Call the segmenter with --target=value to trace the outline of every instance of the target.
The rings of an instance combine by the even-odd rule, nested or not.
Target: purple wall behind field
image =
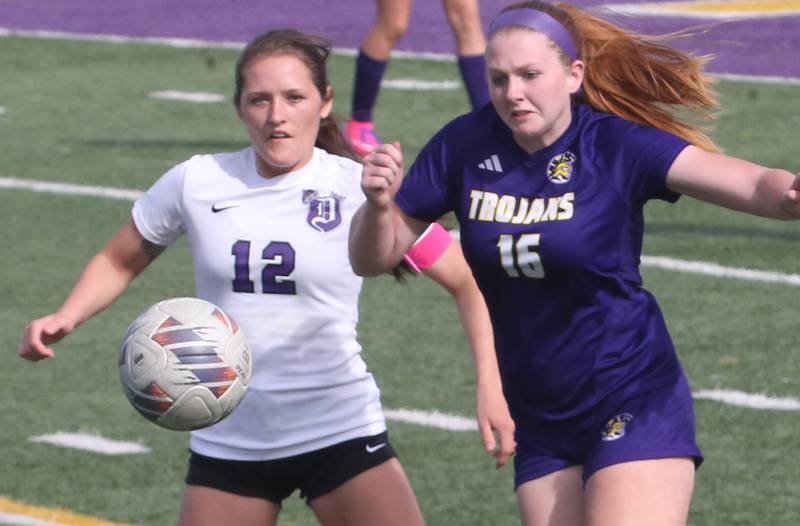
[[[373,0],[299,0],[293,3],[282,0],[5,0],[0,2],[0,29],[43,30],[116,35],[189,38],[202,40],[243,42],[265,29],[279,27],[292,27],[326,36],[339,48],[357,48],[374,17],[375,9]],[[679,47],[717,56],[708,68],[714,72],[800,77],[800,15],[737,21],[717,25],[704,34],[679,43]],[[415,0],[409,31],[397,49],[453,54],[454,44],[439,0]],[[644,33],[665,33],[714,21],[694,19],[651,17],[620,17],[625,25]],[[508,0],[478,0],[485,25]],[[599,0],[574,0],[575,5],[596,6],[605,3]],[[627,0],[628,3],[639,3],[645,0]]]

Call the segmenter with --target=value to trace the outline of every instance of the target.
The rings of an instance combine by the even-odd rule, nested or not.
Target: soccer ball
[[[239,326],[216,305],[198,298],[184,297],[164,300],[151,306],[132,322],[121,342],[119,358],[119,373],[123,390],[133,407],[147,419],[165,428],[184,431],[207,427],[219,421],[233,411],[245,394],[253,370],[249,347]]]

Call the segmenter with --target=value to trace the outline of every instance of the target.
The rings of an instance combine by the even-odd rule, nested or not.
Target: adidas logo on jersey
[[[478,164],[478,168],[490,171],[501,172],[503,171],[497,154],[493,154],[490,158],[488,158],[484,161]]]

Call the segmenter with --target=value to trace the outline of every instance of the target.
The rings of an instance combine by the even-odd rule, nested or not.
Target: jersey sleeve
[[[184,180],[187,161],[174,167],[164,174],[148,189],[146,193],[135,202],[132,211],[132,216],[137,229],[144,238],[153,243],[163,246],[168,246],[175,242],[185,230],[184,216],[182,202]]]
[[[452,238],[447,230],[438,223],[434,222],[425,230],[404,256],[404,259],[415,272],[420,272],[434,264],[445,251],[452,242]]]
[[[668,172],[677,155],[691,143],[670,133],[654,128],[631,125],[623,135],[621,156],[622,166],[613,171],[617,179],[614,183],[629,203],[643,203],[651,199],[658,199],[674,203],[681,195],[668,189],[666,182]]]
[[[452,209],[449,199],[451,194],[450,181],[448,175],[451,168],[450,155],[446,138],[446,128],[441,130],[425,145],[408,171],[395,198],[396,203],[408,216],[422,221],[431,222],[435,221]]]

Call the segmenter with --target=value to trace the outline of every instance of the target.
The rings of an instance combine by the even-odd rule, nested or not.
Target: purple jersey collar
[[[574,62],[578,57],[575,44],[571,36],[564,26],[553,17],[541,11],[527,8],[519,8],[501,12],[490,24],[489,31],[490,36],[503,27],[524,26],[544,34],[563,50]]]

